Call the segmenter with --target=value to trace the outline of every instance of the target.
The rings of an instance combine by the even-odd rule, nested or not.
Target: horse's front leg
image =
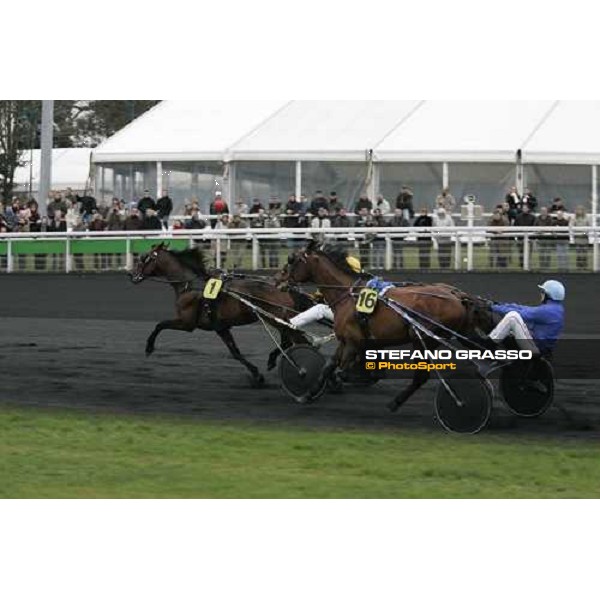
[[[430,379],[430,371],[416,370],[411,383],[388,404],[388,407],[391,412],[395,412],[419,389]],[[435,349],[438,345],[438,343],[434,341],[429,341],[424,343],[424,345],[414,343],[413,348],[417,348]]]
[[[233,358],[243,364],[248,369],[252,376],[254,386],[261,387],[264,383],[264,376],[260,373],[259,369],[244,357],[238,347],[229,329],[224,329],[216,332],[228,348]]]
[[[146,356],[150,356],[155,350],[155,342],[159,334],[166,329],[192,332],[195,328],[195,324],[187,320],[179,318],[175,319],[162,321],[157,324],[153,331],[147,339],[145,351]]]
[[[428,371],[424,371],[416,370],[410,385],[408,386],[393,399],[388,405],[388,407],[391,412],[395,412],[419,389],[429,380],[430,374]]]

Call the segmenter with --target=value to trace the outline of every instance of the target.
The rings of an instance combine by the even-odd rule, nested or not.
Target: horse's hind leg
[[[240,351],[229,329],[224,329],[216,332],[228,348],[233,358],[242,363],[250,372],[253,378],[254,385],[261,386],[264,384],[264,376],[260,373],[259,369],[245,358]]]
[[[388,405],[389,410],[393,412],[397,411],[409,398],[429,380],[430,375],[428,371],[422,371],[416,370],[410,385],[408,386],[391,401]]]
[[[154,352],[156,339],[161,332],[166,329],[191,332],[195,329],[194,325],[181,319],[175,319],[171,320],[166,320],[158,323],[153,331],[147,339],[145,352],[147,357],[149,356]]]

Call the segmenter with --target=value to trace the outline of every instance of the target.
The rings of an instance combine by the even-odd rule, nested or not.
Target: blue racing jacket
[[[548,299],[542,304],[538,306],[530,306],[515,304],[493,304],[492,311],[501,315],[506,315],[508,312],[515,311],[520,314],[528,328],[537,346],[542,353],[553,349],[562,331],[564,324],[564,307],[562,303]]]

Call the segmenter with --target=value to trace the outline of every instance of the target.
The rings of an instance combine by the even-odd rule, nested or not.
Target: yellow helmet
[[[359,260],[353,256],[348,256],[346,259],[347,264],[349,265],[351,269],[357,273],[358,273],[362,272],[362,268],[361,264]]]

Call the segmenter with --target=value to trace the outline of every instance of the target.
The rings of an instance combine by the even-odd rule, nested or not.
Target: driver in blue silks
[[[375,277],[366,282],[366,287],[373,289],[377,291],[379,296],[383,296],[388,289],[395,287],[395,284],[388,281],[386,281],[379,277]]]
[[[493,304],[491,308],[493,312],[504,316],[498,324],[489,334],[489,339],[494,343],[499,343],[512,334],[520,349],[531,350],[534,356],[550,354],[555,346],[564,326],[564,310],[565,288],[563,284],[554,280],[549,280],[539,286],[542,293],[541,303],[537,306],[530,306],[515,304]]]

